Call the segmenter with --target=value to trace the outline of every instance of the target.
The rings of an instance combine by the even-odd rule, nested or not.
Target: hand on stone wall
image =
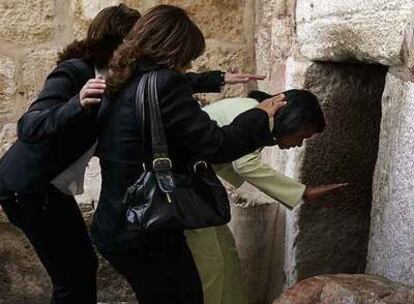
[[[343,183],[339,184],[331,184],[327,185],[311,186],[307,186],[307,187],[303,196],[303,198],[306,202],[314,205],[320,203],[321,199],[327,195],[332,194],[338,191],[338,190],[348,186],[348,183]]]

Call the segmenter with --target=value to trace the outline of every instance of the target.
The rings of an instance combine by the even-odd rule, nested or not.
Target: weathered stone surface
[[[8,121],[12,115],[14,111],[13,96],[16,92],[16,85],[15,81],[16,71],[16,66],[14,61],[10,58],[4,57],[0,57],[0,125]]]
[[[22,90],[23,94],[23,97],[26,101],[26,103],[30,103],[36,97],[43,86],[45,80],[48,74],[52,71],[56,64],[57,54],[57,50],[44,49],[36,50],[27,55],[23,60],[22,70],[23,72],[21,81],[23,86]]]
[[[398,284],[381,277],[366,275],[348,275],[343,274],[337,275],[319,276],[304,280],[298,283],[293,287],[289,289],[278,299],[273,302],[273,304],[355,304],[405,304],[414,303],[414,289],[403,285]]]
[[[216,69],[225,71],[229,71],[233,69],[237,69],[240,71],[250,71],[251,67],[252,61],[249,61],[249,56],[245,48],[237,46],[222,46],[221,41],[211,40],[207,40],[207,49],[204,55],[203,55],[193,63],[193,71],[198,71],[202,72]],[[212,101],[228,97],[243,96],[247,91],[247,85],[226,85],[221,94],[200,94],[199,98],[202,104],[210,103]]]
[[[284,282],[283,266],[285,223],[285,209],[280,205],[275,203],[271,204],[262,204],[255,206],[246,207],[232,206],[232,220],[230,227],[234,233],[241,261],[242,271],[249,297],[249,303],[271,303],[272,300],[281,293]]]
[[[359,61],[380,63],[386,65],[398,65],[409,59],[402,57],[405,40],[411,43],[413,34],[412,27],[414,19],[414,3],[410,0],[322,0],[318,1],[310,0],[298,0],[296,14],[298,39],[302,54],[312,60],[333,61]]]
[[[287,215],[287,257],[285,266],[288,286],[298,280],[318,274],[333,273],[356,273],[364,271],[365,267],[368,241],[370,206],[372,195],[372,178],[377,156],[381,113],[380,101],[385,81],[386,68],[380,66],[333,64],[304,64],[295,69],[293,64],[287,73],[304,73],[289,78],[298,81],[296,85],[289,83],[289,85],[306,88],[317,95],[321,102],[327,122],[327,128],[323,133],[308,141],[303,149],[290,150],[285,172],[289,175],[301,177],[302,182],[308,185],[314,185],[341,182],[352,183],[348,189],[326,198],[326,203],[331,204],[331,208],[304,206]]]
[[[267,75],[267,80],[259,82],[259,88],[270,93],[274,93],[282,91],[285,86],[285,65],[284,61],[290,56],[293,50],[293,35],[294,23],[293,16],[294,6],[292,1],[282,0],[261,0],[256,2],[256,26],[255,30],[256,50],[256,56],[257,72],[263,74]]]
[[[380,146],[374,179],[370,237],[367,272],[385,276],[389,279],[414,286],[414,199],[413,176],[414,158],[413,154],[414,148],[414,123],[412,118],[414,114],[414,83],[412,79],[413,75],[407,72],[405,79],[400,77],[399,71],[392,69],[387,76],[384,94],[382,100],[382,119],[380,137]]]
[[[160,0],[159,3],[166,4],[170,4],[180,6],[185,9],[193,18],[197,25],[199,25],[206,38],[210,38],[219,39],[228,42],[244,43],[243,22],[243,17],[245,0],[229,0],[225,1],[219,0],[201,0],[197,1],[187,0]]]
[[[53,38],[54,30],[55,1],[47,0],[21,0],[17,1],[0,1],[0,37],[11,42],[17,42],[23,44],[30,44],[36,42],[42,42],[50,40]]]
[[[90,206],[93,210],[96,205],[98,201],[100,192],[101,183],[101,179],[99,162],[98,158],[94,157],[89,163],[86,171],[85,180],[85,193],[76,197],[79,204],[85,206]]]
[[[8,150],[11,145],[17,138],[17,125],[14,123],[10,124],[8,124],[4,125],[0,133],[0,157],[4,155],[4,153]]]

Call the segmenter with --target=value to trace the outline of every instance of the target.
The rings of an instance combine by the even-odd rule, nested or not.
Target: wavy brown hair
[[[115,49],[120,45],[125,37],[141,16],[137,10],[131,8],[124,4],[121,4],[117,6],[112,6],[105,8],[98,13],[89,26],[86,38],[80,41],[76,40],[66,47],[59,55],[57,63],[58,63],[74,58],[90,59],[93,64],[99,68],[107,67]]]
[[[171,69],[180,70],[188,66],[191,62],[202,54],[205,49],[205,40],[201,31],[184,10],[175,6],[167,5],[160,5],[151,9],[140,18],[126,38],[124,42],[115,52],[109,66],[110,68],[107,80],[107,86],[110,95],[115,95],[126,83],[131,78],[135,71],[137,60],[144,59],[150,60],[154,63],[164,65]]]

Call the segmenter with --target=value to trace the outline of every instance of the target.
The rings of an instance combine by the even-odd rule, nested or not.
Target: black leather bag
[[[143,75],[138,86],[136,96],[136,107],[141,125],[142,137],[145,141],[145,125],[150,125],[152,150],[152,157],[145,157],[151,161],[146,162],[143,173],[133,185],[127,189],[125,197],[127,226],[129,230],[144,232],[149,231],[180,229],[194,229],[227,224],[230,220],[230,206],[226,190],[217,177],[209,164],[201,161],[188,166],[187,172],[182,173],[172,172],[173,164],[168,155],[168,150],[165,132],[157,94],[157,75],[155,70]],[[149,111],[150,124],[146,124],[146,107]],[[143,145],[145,151],[145,143]]]

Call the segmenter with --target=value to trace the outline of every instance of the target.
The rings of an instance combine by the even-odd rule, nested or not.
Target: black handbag
[[[128,230],[143,232],[152,231],[177,229],[179,230],[200,228],[223,225],[230,221],[230,206],[226,190],[217,177],[210,165],[202,161],[190,164],[185,172],[173,172],[173,163],[169,157],[164,126],[160,109],[157,91],[157,74],[155,70],[143,75],[136,92],[136,107],[137,115],[141,125],[141,132],[143,140],[143,150],[145,155],[146,145],[145,134],[149,134],[145,130],[145,125],[150,126],[152,153],[151,157],[145,157],[148,161],[144,162],[144,171],[135,183],[127,189],[125,196],[127,226]],[[150,122],[146,124],[146,107],[149,111]]]

